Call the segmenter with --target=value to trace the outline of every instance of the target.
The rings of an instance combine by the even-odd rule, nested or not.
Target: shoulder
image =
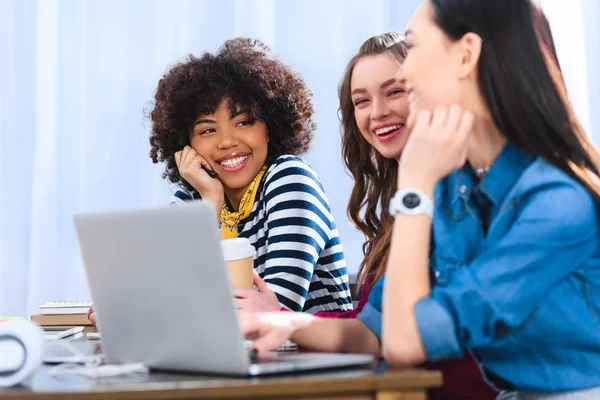
[[[301,183],[316,184],[322,191],[322,186],[317,174],[311,166],[304,160],[298,156],[288,155],[282,155],[277,158],[268,169],[265,176],[265,185],[271,184],[277,181],[283,180],[291,182]]]
[[[525,171],[513,189],[512,197],[522,211],[523,217],[536,218],[549,222],[563,233],[571,233],[585,229],[597,229],[598,222],[596,205],[594,199],[590,193],[583,185],[563,171],[541,158],[537,158]]]
[[[383,289],[385,281],[385,274],[373,284],[368,293],[368,302],[373,305],[376,309],[381,310],[382,303]]]
[[[200,198],[187,189],[183,187],[180,187],[173,195],[170,200],[170,204],[181,204],[198,198]]]
[[[290,155],[284,155],[277,158],[269,168],[265,176],[264,185],[264,198],[269,209],[287,207],[291,207],[317,213],[322,220],[331,220],[329,202],[322,184],[314,170],[309,165],[306,161],[299,157]]]

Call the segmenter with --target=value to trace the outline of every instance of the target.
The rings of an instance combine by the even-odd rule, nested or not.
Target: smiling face
[[[363,137],[370,144],[385,158],[399,158],[408,138],[404,129],[409,112],[409,107],[403,81],[399,81],[398,78],[401,68],[398,61],[389,53],[365,56],[356,63],[352,72],[351,83],[351,93],[356,123]]]
[[[229,194],[245,191],[255,177],[266,162],[269,139],[265,123],[256,119],[250,111],[237,107],[235,113],[231,112],[230,101],[224,100],[213,114],[200,115],[195,119],[190,136],[190,143],[197,153],[206,159],[218,176],[224,187],[226,195],[230,199],[237,197]]]
[[[415,111],[428,110],[432,111],[439,105],[449,106],[454,104],[465,105],[469,92],[477,91],[477,81],[472,84],[472,80],[464,79],[465,73],[464,50],[462,41],[452,41],[434,21],[434,8],[430,2],[426,1],[417,10],[407,26],[406,39],[408,51],[403,67],[403,75],[407,83],[407,88],[411,109]]]

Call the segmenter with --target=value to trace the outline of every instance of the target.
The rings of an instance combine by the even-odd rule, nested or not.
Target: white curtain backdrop
[[[600,14],[596,13],[596,20],[586,19],[586,14],[589,10],[584,11],[584,0],[571,0],[567,3],[563,0],[541,0],[542,7],[552,27],[555,43],[567,85],[569,89],[569,96],[574,105],[583,128],[591,134],[592,126],[591,118],[590,89],[588,77],[589,66],[586,62],[586,47],[590,49],[589,61],[593,59],[592,55],[598,57],[597,51],[593,51],[590,46],[597,45],[597,39],[591,44],[593,35],[586,37],[586,26],[595,26],[600,20]],[[597,0],[593,2],[599,4]]]
[[[166,204],[173,190],[160,176],[163,167],[153,165],[148,156],[149,127],[143,112],[151,100],[158,80],[167,67],[188,55],[216,50],[224,40],[237,36],[257,37],[268,43],[284,61],[303,76],[314,93],[318,130],[308,160],[324,182],[342,238],[350,272],[355,273],[362,258],[362,237],[349,223],[344,212],[352,185],[343,168],[340,152],[337,88],[345,64],[367,37],[390,30],[402,30],[421,0],[307,0],[302,2],[263,0],[0,0],[0,315],[28,315],[42,302],[52,300],[85,300],[89,296],[72,221],[73,213]],[[575,91],[577,108],[587,128],[600,128],[600,121],[592,109],[591,94],[598,100],[598,78],[584,71],[598,71],[599,43],[585,38],[597,38],[600,10],[596,0],[554,0],[553,13],[569,20],[550,19],[563,25],[556,33],[559,51],[570,89]],[[582,21],[586,22],[573,38],[573,27]]]

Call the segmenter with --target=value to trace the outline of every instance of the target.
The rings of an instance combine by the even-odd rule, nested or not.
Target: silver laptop
[[[350,354],[299,353],[279,355],[275,361],[252,361],[244,345],[244,339],[239,327],[232,293],[219,242],[220,234],[214,209],[208,204],[197,202],[187,205],[114,212],[76,215],[74,218],[88,281],[102,338],[102,347],[107,362],[116,364],[127,363],[142,363],[154,369],[202,372],[231,375],[258,375],[369,364],[375,359],[371,355]]]

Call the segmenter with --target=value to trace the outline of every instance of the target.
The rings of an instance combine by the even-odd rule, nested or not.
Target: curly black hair
[[[216,54],[205,53],[199,58],[190,55],[187,60],[172,67],[159,81],[150,115],[152,129],[149,141],[151,146],[150,156],[153,163],[166,162],[163,178],[168,178],[172,183],[182,182],[175,160],[174,154],[190,143],[189,135],[194,121],[198,115],[214,113],[224,100],[228,101],[233,113],[237,107],[248,108],[255,118],[266,123],[269,138],[267,164],[283,154],[301,155],[307,151],[316,126],[312,118],[314,112],[311,93],[302,79],[281,62],[268,54],[269,48],[259,41],[247,38],[236,38],[225,42]]]

